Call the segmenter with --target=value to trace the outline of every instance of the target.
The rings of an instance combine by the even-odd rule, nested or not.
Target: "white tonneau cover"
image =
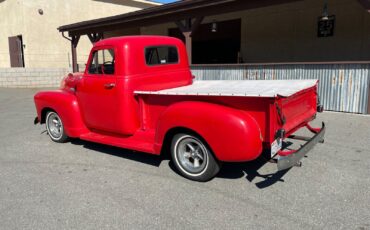
[[[223,96],[234,96],[257,97],[274,97],[278,96],[288,97],[302,90],[315,86],[318,80],[241,80],[237,81],[221,80],[217,80],[215,81],[194,81],[192,85],[185,86],[176,88],[156,91],[135,91],[136,94],[144,94],[167,95],[200,95]]]

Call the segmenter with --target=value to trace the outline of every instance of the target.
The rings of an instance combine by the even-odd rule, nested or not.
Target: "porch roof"
[[[82,35],[90,33],[96,33],[124,28],[146,26],[168,22],[172,22],[189,18],[193,18],[220,14],[243,10],[263,7],[292,2],[301,1],[303,0],[184,0],[173,3],[156,6],[133,12],[102,18],[91,20],[61,26],[57,29],[61,32],[69,32],[69,36],[78,35]]]

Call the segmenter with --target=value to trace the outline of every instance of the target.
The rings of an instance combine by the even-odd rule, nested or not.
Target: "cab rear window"
[[[151,66],[156,65],[176,64],[179,60],[178,55],[178,51],[176,47],[174,46],[156,46],[154,47],[149,47],[145,48],[145,54],[146,64]]]

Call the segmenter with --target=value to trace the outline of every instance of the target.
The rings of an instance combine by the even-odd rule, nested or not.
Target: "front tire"
[[[172,140],[171,149],[171,156],[174,164],[179,173],[183,176],[189,179],[202,182],[208,181],[214,177],[218,173],[220,169],[220,163],[216,160],[207,144],[200,138],[194,135],[190,134],[181,133],[175,135]]]
[[[62,120],[61,119],[57,113],[53,111],[49,111],[46,116],[46,120],[45,121],[48,134],[52,141],[59,143],[63,143],[67,141],[68,139],[68,137],[65,132]]]

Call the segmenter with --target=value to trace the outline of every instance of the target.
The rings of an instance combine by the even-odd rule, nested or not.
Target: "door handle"
[[[105,84],[104,87],[107,89],[111,89],[115,87],[115,83],[107,83],[109,84]]]

